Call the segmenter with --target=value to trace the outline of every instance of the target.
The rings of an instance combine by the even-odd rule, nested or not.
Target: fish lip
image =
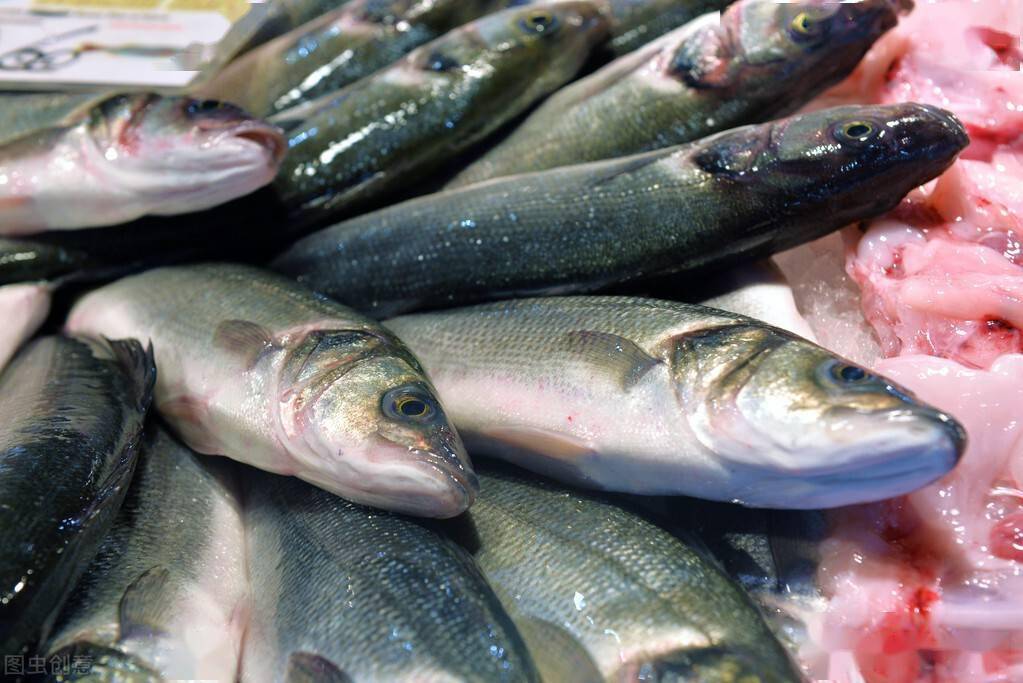
[[[287,149],[282,130],[276,127],[257,119],[248,118],[226,129],[214,140],[215,144],[228,137],[236,138],[250,142],[269,152],[271,166],[278,166],[283,159]]]

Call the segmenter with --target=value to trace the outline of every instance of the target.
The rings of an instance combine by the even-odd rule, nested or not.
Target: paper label
[[[49,0],[44,3],[30,0],[0,0],[0,89],[48,89],[113,86],[148,87],[173,90],[188,85],[215,53],[216,43],[224,37],[234,20],[245,14],[249,6],[245,0]]]

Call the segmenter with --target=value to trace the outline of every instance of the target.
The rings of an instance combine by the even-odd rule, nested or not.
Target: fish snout
[[[894,122],[895,138],[904,154],[921,159],[928,159],[949,164],[955,156],[969,145],[970,140],[964,126],[952,112],[929,104],[909,103],[899,107],[900,110]]]
[[[407,483],[403,504],[407,513],[425,517],[447,518],[459,515],[471,506],[479,491],[479,481],[460,438],[453,430],[440,429],[414,446],[388,442],[386,448],[391,450],[391,458],[404,464]]]

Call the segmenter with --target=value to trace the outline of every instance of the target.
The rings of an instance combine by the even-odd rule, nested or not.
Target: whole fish
[[[74,110],[59,124],[41,126],[0,143],[0,236],[116,224],[148,214],[176,214],[208,208],[251,192],[272,180],[285,150],[281,132],[234,107],[214,102],[141,93],[113,96]]]
[[[135,680],[128,673],[145,672],[136,680],[236,680],[248,595],[241,510],[233,474],[227,463],[201,458],[157,428],[143,446],[134,477],[116,521],[64,609],[45,651],[47,661],[56,656],[60,661],[90,660],[92,680]]]
[[[23,349],[0,375],[0,549],[0,652],[16,656],[45,638],[70,590],[96,552],[123,499],[134,468],[143,420],[150,402],[154,376],[152,356],[134,340],[114,341],[103,347],[72,338],[48,336],[35,341]]]
[[[261,116],[269,116],[337,90],[391,64],[418,46],[435,39],[452,29],[508,4],[509,0],[351,0],[342,6],[238,58],[199,90],[203,96],[227,100]]]
[[[335,225],[300,240],[276,259],[273,267],[338,300],[381,317],[415,309],[530,294],[590,291],[615,283],[666,272],[696,273],[757,259],[892,209],[908,191],[946,170],[969,139],[954,115],[925,104],[839,107],[728,131],[682,146],[619,159],[514,176],[412,200]]]
[[[523,479],[504,470],[487,468],[481,475],[483,490],[462,531],[485,575],[522,634],[545,679],[565,683],[603,681],[659,681],[793,683],[803,680],[745,593],[717,565],[687,543],[616,504],[536,480]]]
[[[10,359],[22,345],[26,341],[37,331],[49,314],[52,301],[52,287],[45,282],[12,284],[0,286],[0,319],[5,323],[0,335],[0,371],[4,368]]]
[[[158,369],[155,406],[190,448],[205,454],[219,454],[273,472],[294,475],[356,502],[420,515],[444,517],[462,513],[473,501],[478,485],[460,439],[449,423],[420,364],[403,343],[378,324],[274,274],[240,265],[210,264],[156,269],[123,279],[85,295],[70,311],[67,330],[94,336],[132,336],[153,341]]]
[[[584,296],[519,300],[396,318],[386,323],[422,359],[467,447],[577,485],[608,490],[644,494],[679,494],[762,507],[799,508],[834,507],[888,498],[920,488],[952,470],[966,443],[962,427],[952,418],[919,401],[903,389],[799,337],[739,315],[693,305],[638,298]]]
[[[241,682],[315,681],[360,683],[372,681],[462,681],[524,683],[539,680],[519,634],[468,554],[452,542],[406,518],[359,507],[295,480],[251,471],[247,481],[245,519],[253,609],[245,639],[241,670]]]
[[[784,4],[773,0],[739,0],[720,15],[708,14],[554,94],[500,144],[455,177],[448,187],[460,187],[492,178],[629,155],[688,142],[735,126],[767,120],[795,111],[820,92],[850,74],[872,43],[896,24],[899,7],[893,0],[870,0],[842,4],[825,0],[801,0]]]
[[[334,214],[353,211],[420,180],[435,167],[484,138],[575,75],[594,45],[606,35],[606,22],[593,5],[584,1],[510,9],[483,17],[422,46],[394,64],[334,94],[288,110],[271,120],[287,129],[289,151],[273,187],[289,213],[293,227],[327,220]]]

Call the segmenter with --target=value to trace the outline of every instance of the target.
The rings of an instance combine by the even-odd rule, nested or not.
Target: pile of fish
[[[1006,5],[963,33],[964,51],[941,63],[932,22],[950,26],[957,10],[903,0],[272,0],[262,22],[242,21],[228,37],[220,62],[187,93],[0,93],[0,346],[0,635],[7,676],[58,681],[568,681],[676,681],[724,683],[1023,681],[1023,609],[1012,592],[1023,575],[1023,442],[1015,436],[1023,383],[1023,199],[997,173],[1023,177],[1023,87],[997,80],[1021,60]],[[992,71],[965,88],[962,63]]]

